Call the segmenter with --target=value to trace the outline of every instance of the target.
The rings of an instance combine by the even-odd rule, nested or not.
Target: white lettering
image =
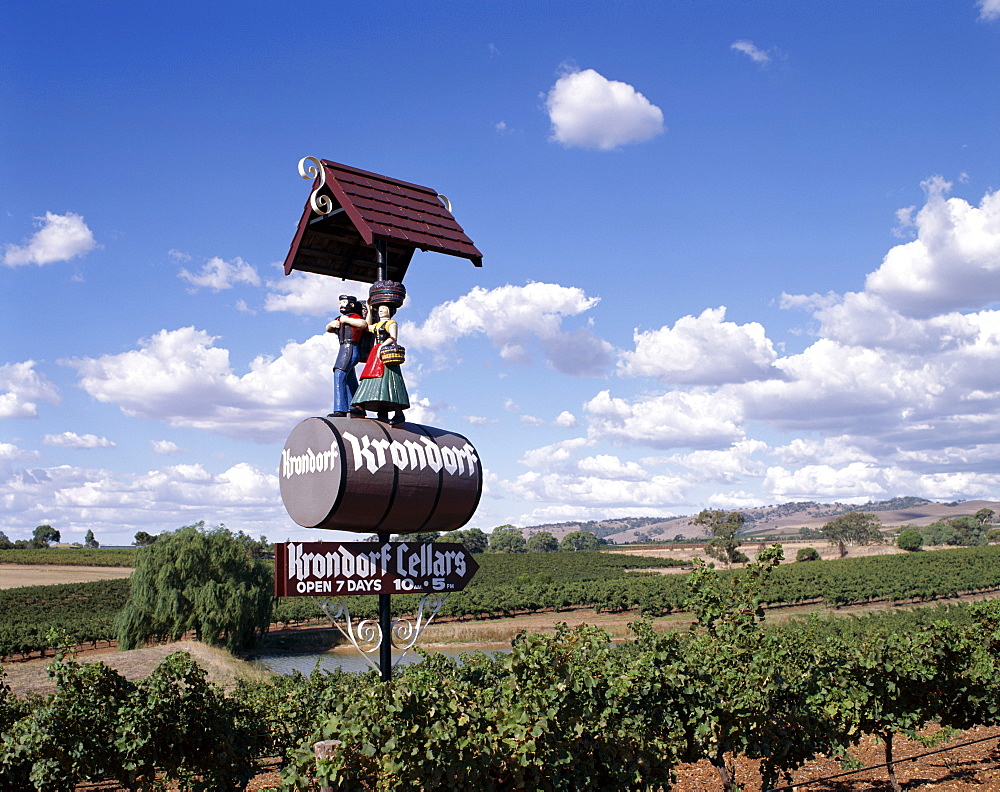
[[[328,450],[317,453],[308,447],[303,455],[292,455],[287,448],[282,450],[281,475],[284,479],[289,479],[296,475],[303,475],[309,473],[322,472],[333,469],[335,459],[339,458],[339,450],[334,440]]]

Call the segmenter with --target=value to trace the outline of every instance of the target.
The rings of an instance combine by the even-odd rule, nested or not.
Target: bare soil
[[[134,569],[128,567],[83,566],[67,565],[38,565],[0,564],[0,589],[6,589],[30,586],[89,582],[99,580],[128,578]]]

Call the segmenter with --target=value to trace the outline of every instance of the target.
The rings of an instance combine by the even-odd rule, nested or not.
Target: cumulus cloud
[[[551,139],[569,147],[603,150],[612,150],[624,145],[643,142],[664,133],[663,111],[626,83],[607,79],[593,69],[568,72],[559,77],[546,96],[546,106],[552,127]]]
[[[597,304],[599,298],[587,297],[581,289],[554,284],[533,282],[523,286],[508,285],[489,290],[476,287],[459,299],[439,305],[421,326],[405,323],[401,331],[408,347],[432,350],[450,350],[457,338],[478,334],[485,335],[498,350],[502,359],[512,363],[529,363],[536,349],[551,367],[565,374],[595,377],[606,372],[613,358],[613,347],[587,328],[564,329],[564,319],[587,312]]]
[[[81,435],[68,431],[58,434],[44,434],[41,442],[50,446],[77,449],[115,448],[116,444],[109,439],[91,434]]]
[[[60,400],[56,387],[49,379],[35,370],[36,361],[31,360],[0,365],[0,418],[34,418],[38,416],[38,401],[46,401],[57,405]]]
[[[45,218],[34,218],[38,229],[33,236],[22,245],[6,244],[2,263],[10,268],[31,264],[40,266],[60,261],[66,261],[83,255],[98,247],[91,231],[86,225],[82,216],[69,212],[63,215],[46,212]]]
[[[664,383],[696,385],[709,385],[769,378],[781,374],[773,365],[778,356],[762,325],[755,322],[742,325],[724,321],[726,308],[705,309],[698,317],[686,316],[677,320],[673,326],[642,332],[634,331],[635,350],[623,353],[618,365],[618,374],[629,377],[646,376],[655,378]]]
[[[177,465],[140,474],[123,474],[101,469],[64,466],[14,470],[0,480],[4,509],[0,510],[0,529],[12,537],[24,533],[24,526],[46,523],[59,525],[64,534],[82,533],[89,528],[102,539],[102,543],[129,543],[137,529],[157,533],[202,520],[212,523],[222,522],[251,533],[262,532],[289,522],[281,507],[276,474],[240,462],[219,473],[211,473],[200,465]]]
[[[731,49],[745,55],[756,63],[763,64],[767,63],[771,61],[771,56],[765,51],[760,49],[751,41],[745,39],[741,39],[731,44]]]
[[[270,291],[265,299],[264,310],[274,312],[283,311],[306,316],[331,317],[338,315],[339,309],[339,296],[346,293],[355,296],[360,300],[368,299],[369,285],[354,281],[342,280],[316,274],[295,271],[290,275],[277,280],[268,281],[267,285]]]
[[[980,0],[977,4],[980,10],[979,19],[985,21],[993,21],[1000,18],[1000,0]]]
[[[152,449],[156,454],[163,455],[169,455],[183,452],[185,450],[172,441],[164,440],[151,440]]]
[[[310,416],[330,401],[329,371],[336,341],[325,335],[314,336],[302,343],[288,343],[277,358],[258,356],[250,363],[248,372],[239,376],[230,365],[228,350],[215,346],[216,338],[190,326],[171,331],[165,330],[139,342],[139,348],[119,354],[63,361],[78,371],[80,386],[97,401],[118,404],[126,415],[169,421],[170,425],[191,427],[269,442],[280,438],[292,421]]]
[[[905,316],[923,318],[958,309],[982,309],[1000,301],[1000,190],[986,194],[977,208],[960,198],[946,198],[953,185],[936,175],[922,183],[927,195],[926,201],[913,220],[917,235],[916,239],[892,248],[877,270],[867,276],[865,292],[879,295],[889,307]]]
[[[573,438],[527,451],[518,462],[535,471],[552,472],[558,471],[565,472],[571,472],[574,468],[575,463],[573,459],[576,452],[593,444],[585,438]]]
[[[564,428],[574,428],[577,424],[576,416],[569,412],[564,410],[556,417],[555,422],[556,425]]]
[[[671,391],[630,402],[620,398],[612,397],[609,390],[603,390],[583,406],[589,420],[588,436],[596,440],[602,439],[625,445],[646,445],[656,448],[712,448],[725,447],[743,438],[745,430],[743,426],[743,409],[739,399],[723,391]]]
[[[701,482],[713,481],[727,483],[734,483],[758,477],[763,474],[765,467],[763,462],[753,458],[755,454],[760,454],[768,451],[768,446],[763,440],[745,439],[735,443],[727,449],[715,450],[698,450],[685,454],[674,455],[667,459],[671,462],[693,471]]]
[[[183,267],[177,276],[188,282],[193,287],[189,291],[194,292],[201,288],[207,288],[215,292],[229,289],[240,283],[256,286],[260,286],[260,277],[252,266],[238,257],[228,262],[218,257],[213,257],[203,265],[200,271],[194,275]]]
[[[598,476],[575,474],[543,474],[532,471],[518,476],[515,480],[503,482],[502,486],[514,496],[526,501],[549,501],[566,502],[591,506],[600,505],[607,507],[636,507],[657,508],[685,503],[688,482],[682,477],[667,475],[653,476],[645,480],[639,481],[627,478],[605,478]]]

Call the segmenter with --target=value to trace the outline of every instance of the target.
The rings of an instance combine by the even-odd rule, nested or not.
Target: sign
[[[463,590],[478,569],[478,564],[462,544],[452,543],[410,542],[288,542],[275,544],[275,596],[322,596],[331,597],[348,595],[410,593],[444,593]]]

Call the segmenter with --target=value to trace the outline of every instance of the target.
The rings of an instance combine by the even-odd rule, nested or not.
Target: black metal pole
[[[387,244],[385,240],[376,240],[377,260],[377,280],[382,281],[388,279],[388,263]]]
[[[380,662],[380,678],[383,683],[391,680],[392,671],[391,618],[390,593],[380,593],[378,597],[379,611],[379,625],[381,638],[379,658]],[[379,541],[384,543],[390,540],[390,533],[377,533]]]

